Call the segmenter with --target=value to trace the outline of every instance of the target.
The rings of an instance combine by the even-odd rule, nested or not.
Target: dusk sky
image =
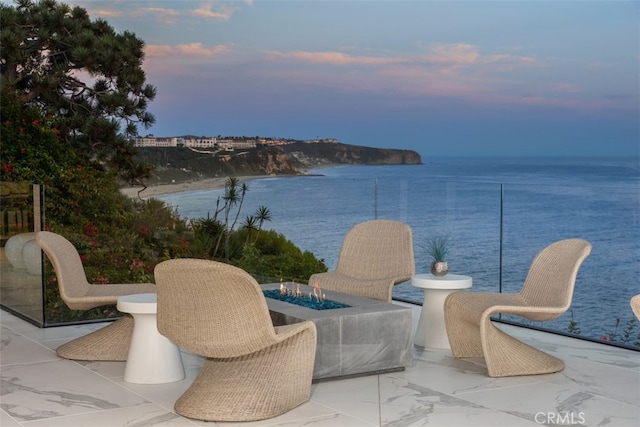
[[[172,1],[111,1],[61,1],[86,8],[92,19],[103,17],[118,31],[131,30],[146,43],[145,69],[148,81],[159,90],[149,109],[158,122],[150,129],[139,129],[140,135],[173,136],[192,134],[200,136],[237,135],[303,139],[335,138],[344,143],[379,147],[413,149],[425,156],[640,156],[640,14],[638,1],[427,1],[288,1],[263,0],[226,2]]]

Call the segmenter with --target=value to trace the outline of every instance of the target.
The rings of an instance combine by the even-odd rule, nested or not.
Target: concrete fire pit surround
[[[325,310],[316,310],[266,297],[273,324],[277,326],[310,320],[315,323],[317,330],[317,345],[313,379],[317,381],[403,370],[413,362],[413,309],[372,299],[330,291],[322,290],[327,299],[347,304],[348,308]],[[301,295],[308,296],[313,290],[312,286],[300,285]],[[280,283],[262,285],[263,290],[280,289]],[[294,289],[299,285],[291,283],[284,283],[290,289]]]

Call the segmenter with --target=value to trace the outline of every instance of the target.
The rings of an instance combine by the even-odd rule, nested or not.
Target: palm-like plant
[[[265,221],[271,221],[272,217],[268,207],[264,206],[260,206],[256,211],[255,216],[258,221],[258,230],[261,230],[263,225]]]
[[[449,249],[447,245],[448,245],[448,236],[435,236],[427,240],[424,248],[427,254],[432,257],[434,262],[444,262]]]
[[[214,219],[217,220],[220,213],[224,214],[224,222],[223,220],[224,231],[218,237],[215,248],[214,253],[219,251],[223,236],[225,240],[225,259],[229,260],[229,235],[234,229],[240,213],[245,196],[248,190],[248,186],[244,183],[240,183],[237,177],[228,177],[225,183],[225,190],[222,199],[225,203],[220,208],[220,196],[216,202],[216,209]],[[231,225],[229,225],[231,213],[233,206],[237,206]]]
[[[259,229],[257,225],[258,222],[255,216],[247,216],[241,228],[247,230],[247,235],[245,241],[245,245],[249,244],[251,240],[251,235],[253,231],[258,231]]]

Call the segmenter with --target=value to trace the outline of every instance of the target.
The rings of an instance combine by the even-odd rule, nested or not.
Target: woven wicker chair
[[[190,418],[209,421],[249,421],[275,417],[309,400],[316,352],[316,328],[314,323],[309,321],[274,328],[262,290],[254,278],[240,268],[209,260],[187,259],[176,259],[162,262],[156,266],[158,331],[183,348],[206,358],[203,368],[190,387],[176,402],[174,408],[177,413]]]
[[[384,301],[391,302],[393,286],[410,279],[415,272],[415,263],[411,228],[403,223],[390,220],[373,220],[358,224],[348,231],[343,241],[335,271],[313,274],[309,279],[309,285],[313,286],[318,284],[321,288]]]
[[[632,310],[636,317],[640,320],[640,294],[631,298],[630,303]]]
[[[46,231],[40,231],[35,234],[36,241],[52,264],[55,270],[60,296],[64,303],[72,310],[87,310],[101,306],[116,304],[119,296],[132,294],[147,293],[154,293],[156,288],[154,284],[149,283],[133,284],[111,284],[93,285],[88,282],[79,254],[73,244],[61,235]],[[133,330],[133,318],[128,314],[118,320],[94,332],[71,341],[61,346],[56,349],[57,355],[63,358],[75,360],[110,361],[126,361]]]
[[[555,319],[568,310],[572,300],[578,270],[591,251],[590,243],[581,239],[568,239],[553,243],[538,253],[531,265],[521,291],[517,293],[456,292],[449,295],[445,301],[444,310],[447,333],[453,354],[456,358],[475,357],[484,357],[489,376],[495,377],[542,374],[557,372],[564,368],[563,362],[508,335],[492,323],[490,316],[497,313],[507,313],[514,314],[536,321],[545,321]]]

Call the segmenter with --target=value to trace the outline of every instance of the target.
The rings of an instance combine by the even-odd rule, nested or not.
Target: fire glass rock
[[[350,307],[349,305],[330,300],[321,300],[319,301],[315,298],[305,295],[300,295],[282,294],[280,290],[274,289],[276,290],[269,290],[263,291],[265,297],[274,299],[316,310],[324,310],[346,308]]]

